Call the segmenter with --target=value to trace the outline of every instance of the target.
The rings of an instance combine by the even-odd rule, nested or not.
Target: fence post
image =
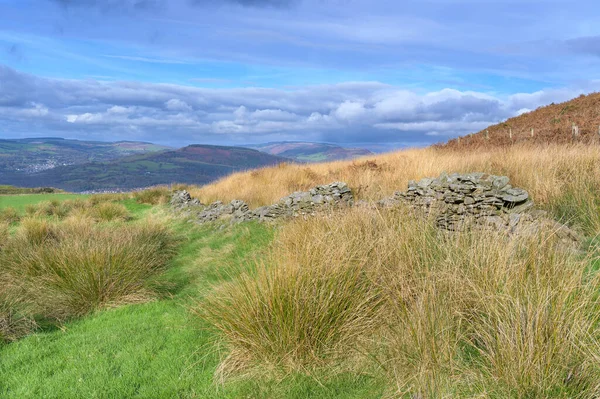
[[[513,137],[512,134],[512,128],[509,128],[509,138],[511,141]],[[600,125],[599,127],[599,133],[600,131]]]
[[[531,128],[531,137],[534,137],[534,128]]]
[[[486,130],[485,133],[485,139],[488,140],[489,140],[489,130]]]
[[[573,138],[575,138],[579,136],[579,129],[577,125],[573,122],[572,127],[572,134]]]

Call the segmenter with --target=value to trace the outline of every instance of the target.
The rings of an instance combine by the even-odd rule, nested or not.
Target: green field
[[[261,252],[274,237],[274,229],[265,225],[249,224],[222,230],[176,222],[172,227],[183,239],[178,253],[164,279],[172,288],[169,295],[157,301],[98,312],[90,316],[64,324],[61,328],[49,327],[9,345],[0,346],[0,398],[185,398],[270,398],[274,397],[299,398],[313,397],[334,398],[359,398],[380,397],[381,386],[370,378],[362,376],[339,376],[330,380],[318,380],[305,376],[289,376],[282,380],[233,382],[223,386],[214,383],[214,374],[221,357],[215,345],[216,335],[190,311],[211,289],[212,285],[232,278],[250,267],[247,260]],[[122,201],[137,220],[156,213],[151,206],[138,204],[133,200]],[[56,198],[42,195],[6,197],[2,206],[24,205],[23,198],[29,203]]]
[[[89,197],[89,195],[73,194],[26,194],[22,195],[0,195],[0,209],[11,207],[17,209],[20,213],[24,213],[26,206],[36,204],[45,201],[57,200],[61,201],[66,200]]]

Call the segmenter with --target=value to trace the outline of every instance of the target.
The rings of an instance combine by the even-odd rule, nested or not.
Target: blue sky
[[[0,0],[0,137],[60,136],[73,138],[111,140],[144,140],[175,145],[194,143],[236,144],[283,140],[311,140],[382,148],[424,145],[482,129],[488,125],[548,103],[560,101],[598,89],[600,65],[600,7],[595,1],[537,0],[459,0],[399,1],[375,0]]]

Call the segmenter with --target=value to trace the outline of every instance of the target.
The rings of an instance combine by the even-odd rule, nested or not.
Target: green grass
[[[27,205],[34,205],[44,201],[59,200],[60,201],[72,199],[84,199],[90,196],[87,195],[74,194],[28,194],[24,195],[4,195],[0,196],[0,210],[8,207],[12,207],[16,209],[21,213],[25,213],[25,209]]]
[[[179,223],[174,227],[186,240],[164,277],[173,287],[171,296],[154,302],[99,312],[80,320],[68,323],[61,329],[42,331],[16,342],[0,348],[0,397],[5,398],[174,398],[262,398],[303,398],[310,397],[333,398],[361,398],[380,397],[381,384],[366,376],[345,375],[330,379],[320,379],[294,374],[281,381],[246,381],[219,386],[214,383],[213,376],[221,357],[214,347],[215,335],[188,309],[200,301],[211,289],[211,284],[235,277],[248,268],[246,260],[257,254],[272,240],[274,232],[272,228],[256,224],[248,224],[221,231]],[[147,206],[125,201],[127,208],[138,216],[150,210]]]

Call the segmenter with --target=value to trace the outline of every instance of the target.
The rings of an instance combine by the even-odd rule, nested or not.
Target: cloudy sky
[[[548,103],[562,101],[600,88],[600,3],[591,0],[549,0],[103,0],[0,0],[0,138],[47,136],[108,140],[143,140],[175,145],[194,143],[238,144],[285,140],[322,141],[381,148],[423,145],[480,130],[488,125]]]

